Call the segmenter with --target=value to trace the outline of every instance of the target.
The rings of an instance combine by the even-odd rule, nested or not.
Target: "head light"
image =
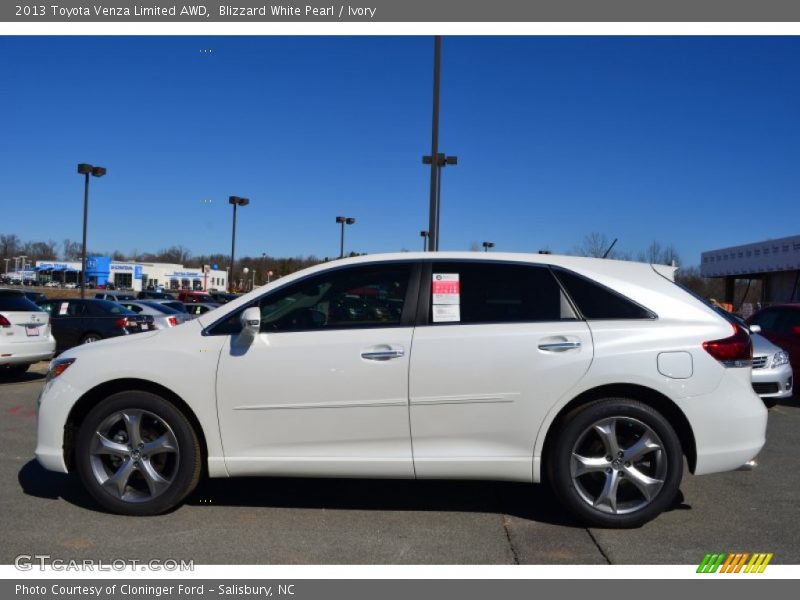
[[[787,352],[782,350],[776,353],[775,353],[772,359],[771,368],[776,368],[784,365],[789,363],[789,356]]]
[[[51,361],[47,376],[46,381],[51,381],[59,376],[75,362],[76,358],[63,358]]]

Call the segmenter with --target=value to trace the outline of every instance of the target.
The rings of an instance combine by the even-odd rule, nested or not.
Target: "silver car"
[[[190,315],[181,312],[163,304],[152,302],[145,300],[137,300],[133,301],[120,301],[121,305],[130,310],[139,314],[152,315],[157,329],[167,329],[181,324],[191,319]]]
[[[751,336],[753,343],[753,362],[752,375],[753,387],[756,393],[765,400],[774,400],[786,398],[792,396],[793,390],[793,373],[789,360],[789,354],[753,330],[759,326],[751,326]]]

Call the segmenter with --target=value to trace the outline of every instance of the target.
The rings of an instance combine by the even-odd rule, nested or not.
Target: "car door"
[[[334,268],[295,282],[266,295],[256,304],[261,310],[261,331],[250,340],[239,334],[239,312],[210,328],[208,334],[228,336],[220,353],[217,380],[218,417],[228,471],[232,475],[265,474],[414,477],[408,417],[408,370],[416,297],[417,268],[412,262],[382,263]],[[376,310],[368,305],[376,301],[383,309]]]
[[[800,309],[788,307],[778,308],[779,316],[775,330],[773,333],[776,344],[788,353],[793,370],[797,371],[800,367]]]
[[[422,277],[420,301],[421,313],[414,335],[410,377],[410,417],[416,476],[420,478],[457,477],[526,480],[532,479],[534,444],[540,425],[551,406],[581,379],[588,369],[594,352],[587,324],[579,319],[547,266],[485,261],[435,261]]]

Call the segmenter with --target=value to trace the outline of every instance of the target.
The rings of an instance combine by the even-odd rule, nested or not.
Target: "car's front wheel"
[[[91,495],[106,509],[116,513],[132,515],[151,515],[163,513],[178,505],[197,485],[201,470],[201,451],[196,432],[184,414],[171,403],[157,395],[142,391],[127,391],[112,395],[93,408],[80,426],[75,446],[77,471],[82,482]]]
[[[548,460],[549,477],[556,494],[581,520],[593,526],[622,528],[640,526],[670,507],[677,494],[683,471],[683,456],[680,442],[672,426],[659,412],[641,402],[622,398],[610,398],[593,402],[572,412],[564,421]]]

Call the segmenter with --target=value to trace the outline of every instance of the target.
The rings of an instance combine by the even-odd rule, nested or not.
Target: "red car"
[[[762,309],[745,320],[748,325],[758,325],[761,329],[760,334],[788,353],[790,358],[790,363],[796,375],[800,370],[800,304],[785,304],[772,306]]]
[[[188,304],[203,303],[216,303],[216,300],[206,292],[183,290],[179,292],[177,299],[180,302]]]

